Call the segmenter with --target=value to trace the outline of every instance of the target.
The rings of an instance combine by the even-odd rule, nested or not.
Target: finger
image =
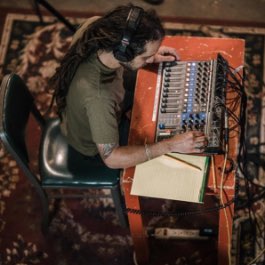
[[[198,142],[207,142],[207,138],[204,136],[199,136],[195,138],[195,141]]]
[[[192,131],[193,138],[194,137],[198,138],[201,137],[205,137],[205,136],[204,132],[200,131]]]
[[[176,55],[177,55],[177,52],[175,48],[166,46],[161,46],[159,50],[160,51],[162,51],[164,53],[170,53]]]
[[[204,141],[202,142],[197,142],[194,144],[195,148],[205,148],[205,144]]]
[[[156,63],[167,62],[175,61],[175,57],[170,55],[164,56],[166,55],[157,54],[154,59],[155,64]]]
[[[204,149],[205,148],[194,148],[193,151],[193,153],[203,153]]]
[[[205,146],[201,146],[203,147],[194,147],[194,151],[198,153],[203,153],[205,150]]]
[[[169,62],[177,60],[175,59],[177,58],[173,55],[161,55],[161,60],[165,61],[163,62]]]
[[[175,60],[180,60],[180,56],[175,49],[172,50],[167,53],[171,53],[171,56],[172,54],[175,58]]]
[[[161,46],[159,50],[159,54],[166,56],[173,56],[174,58],[174,60],[179,60],[180,58],[180,57],[175,48],[165,46]]]

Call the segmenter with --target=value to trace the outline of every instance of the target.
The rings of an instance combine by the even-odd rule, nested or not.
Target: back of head
[[[133,51],[136,56],[142,53],[145,44],[149,41],[159,40],[164,37],[164,31],[160,21],[156,14],[153,10],[149,11],[145,11],[139,7],[131,5],[117,7],[104,16],[87,25],[84,23],[85,30],[82,26],[76,33],[77,37],[74,44],[78,53],[82,56],[86,57],[91,54],[90,49],[85,49],[84,46],[92,48],[95,51],[100,50],[111,51],[115,50],[119,47],[124,36],[128,30],[128,20],[130,12],[134,9],[140,9],[139,22],[136,28],[132,34],[129,46]]]
[[[144,52],[145,44],[150,41],[162,40],[165,34],[159,18],[153,10],[145,11],[139,7],[131,5],[119,6],[105,15],[96,19],[89,20],[82,25],[81,26],[74,36],[72,44],[69,50],[63,59],[61,64],[52,80],[52,84],[55,90],[55,95],[59,114],[61,114],[66,105],[65,99],[69,87],[75,73],[79,65],[91,55],[99,50],[103,50],[109,52],[113,52],[115,57],[119,60],[123,61],[123,56],[119,57],[120,51],[125,53],[125,60],[130,61],[136,56]],[[136,29],[132,30],[128,25],[129,14],[134,9],[138,9],[140,11]],[[125,48],[122,44],[125,34],[129,35],[129,43],[126,43]]]

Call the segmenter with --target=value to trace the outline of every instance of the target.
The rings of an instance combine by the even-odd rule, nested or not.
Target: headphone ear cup
[[[113,54],[115,58],[119,61],[123,62],[127,62],[127,58],[125,53],[123,52],[119,46],[114,50],[113,49]]]
[[[133,51],[131,47],[126,47],[124,50],[124,47],[122,47],[118,46],[113,52],[114,57],[119,61],[124,62],[128,62],[132,60],[133,60],[134,56],[134,55]]]
[[[129,46],[126,48],[126,53],[125,51],[126,54],[127,62],[129,62],[133,60],[135,56],[134,55],[133,49]]]

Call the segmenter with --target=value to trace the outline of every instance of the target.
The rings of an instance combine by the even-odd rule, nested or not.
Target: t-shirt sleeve
[[[115,143],[119,143],[119,134],[118,123],[116,114],[115,109],[115,101],[109,100],[102,98],[94,98],[93,100],[89,100],[85,107],[90,127],[92,139],[96,144]]]

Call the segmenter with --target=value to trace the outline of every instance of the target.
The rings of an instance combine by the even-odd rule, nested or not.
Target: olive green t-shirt
[[[115,143],[119,143],[119,133],[118,126],[121,113],[123,99],[125,93],[123,85],[123,69],[119,68],[114,70],[107,67],[100,62],[96,54],[93,54],[84,62],[79,66],[69,88],[66,100],[66,108],[63,114],[63,120],[61,126],[62,130],[66,137],[69,144],[82,154],[89,156],[95,156],[98,152],[96,144]]]

